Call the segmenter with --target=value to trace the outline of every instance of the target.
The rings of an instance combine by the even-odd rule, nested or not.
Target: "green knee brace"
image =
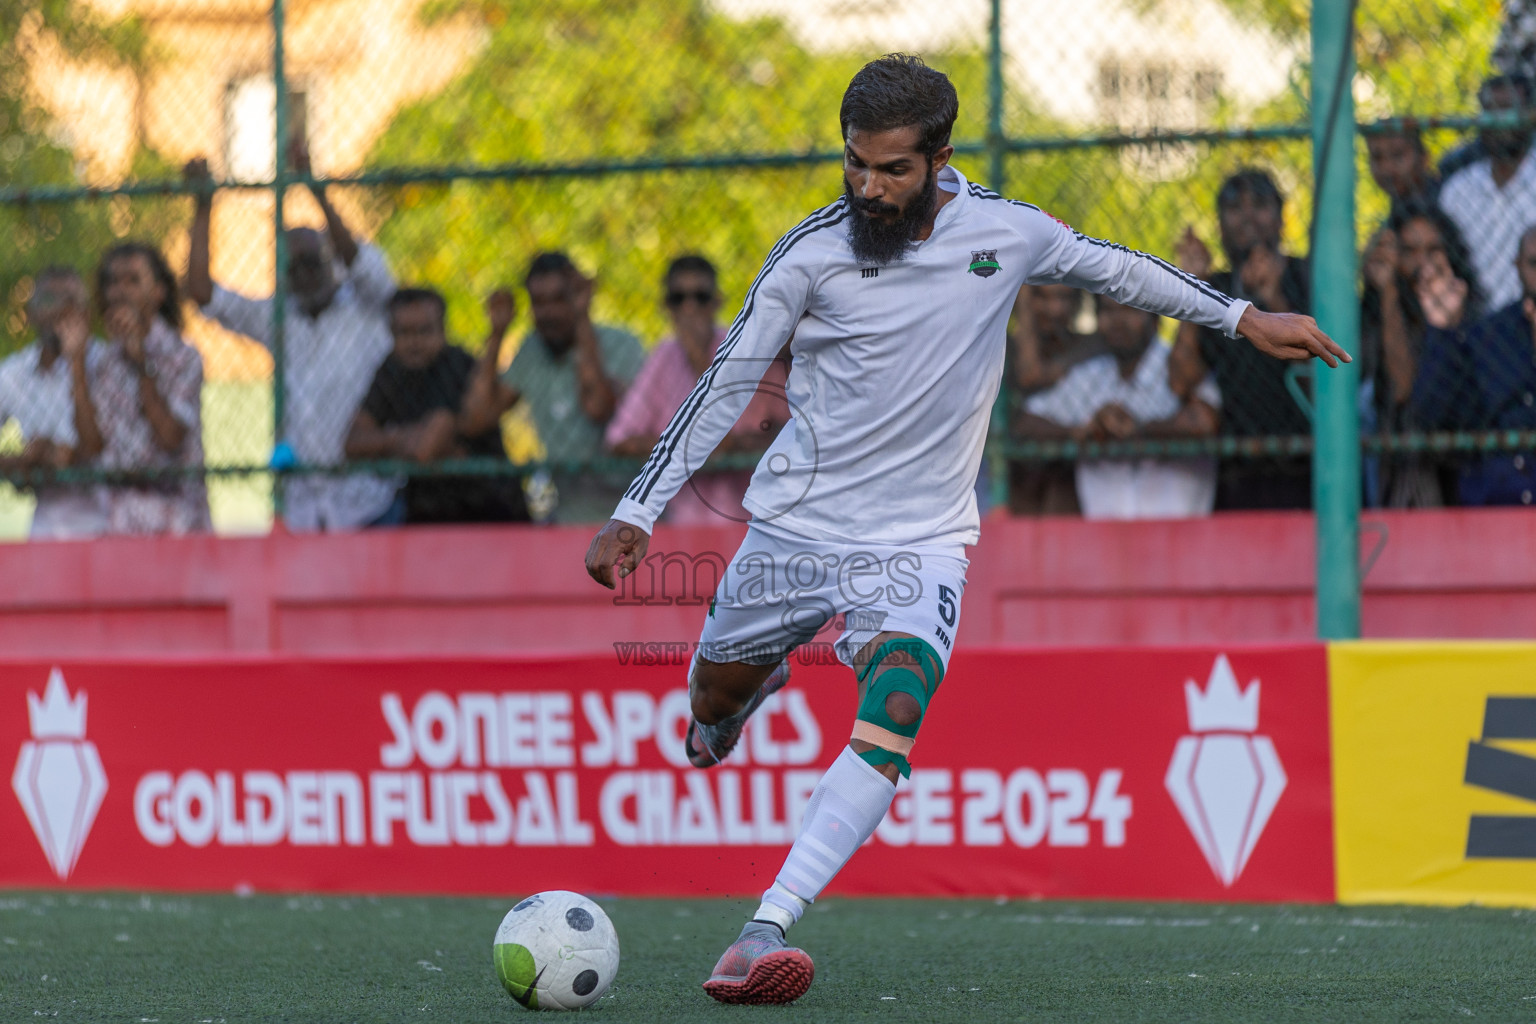
[[[919,638],[895,638],[887,641],[878,648],[858,675],[858,682],[868,684],[857,712],[853,738],[873,744],[875,748],[857,755],[873,767],[894,763],[903,777],[910,777],[911,766],[906,755],[910,752],[928,705],[943,676],[943,662],[934,648]],[[916,700],[920,709],[917,720],[906,726],[896,723],[886,710],[886,700],[894,693],[906,693]],[[892,651],[905,651],[915,661],[916,665],[893,665],[879,672],[881,664]]]

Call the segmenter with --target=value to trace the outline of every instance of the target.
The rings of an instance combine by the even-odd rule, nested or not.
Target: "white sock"
[[[801,829],[772,887],[766,892],[755,919],[778,923],[786,932],[874,831],[887,812],[897,788],[886,777],[846,747],[818,783],[808,803]]]
[[[753,921],[764,921],[774,923],[785,933],[803,914],[808,902],[795,895],[776,882],[764,893],[761,904],[753,917]]]

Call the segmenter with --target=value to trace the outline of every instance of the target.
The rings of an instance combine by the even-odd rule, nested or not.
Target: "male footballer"
[[[870,62],[854,76],[841,101],[844,195],[802,221],[773,247],[728,335],[586,555],[587,572],[610,589],[645,556],[651,528],[669,501],[736,423],[768,365],[792,337],[787,390],[792,417],[760,460],[745,497],[750,526],[715,595],[688,676],[693,717],[684,742],[691,763],[705,769],[727,758],[751,713],[788,680],[788,656],[838,614],[847,626],[835,649],[855,673],[859,703],[849,742],[812,792],[797,839],[760,906],[703,986],[712,997],[726,1003],[787,1003],[804,995],[814,977],[811,958],[786,942],[787,933],[883,818],[909,765],[918,731],[948,666],[966,580],[966,547],[980,540],[975,486],[992,408],[1002,378],[1008,316],[1021,284],[1065,283],[1151,312],[1221,330],[1280,360],[1350,360],[1306,315],[1264,313],[1145,253],[1083,235],[1031,206],[972,184],[949,163],[958,99],[950,80],[915,57],[895,54]]]

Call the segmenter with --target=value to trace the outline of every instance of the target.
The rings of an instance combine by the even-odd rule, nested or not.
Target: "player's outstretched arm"
[[[1321,331],[1310,316],[1286,313],[1266,313],[1214,290],[1208,283],[1148,254],[1079,233],[1028,204],[1013,204],[1006,210],[1035,256],[1024,277],[1027,283],[1059,282],[1110,296],[1121,303],[1169,317],[1221,330],[1230,337],[1244,336],[1263,353],[1284,360],[1301,360],[1317,356],[1333,367],[1352,358]]]
[[[1351,362],[1353,358],[1322,331],[1311,316],[1291,313],[1266,313],[1250,305],[1243,313],[1237,325],[1238,334],[1246,338],[1261,352],[1282,360],[1302,360],[1319,357],[1331,367],[1337,367],[1340,361]]]
[[[586,570],[592,578],[610,589],[614,589],[616,584],[614,569],[618,566],[618,578],[623,578],[633,572],[648,549],[649,535],[638,526],[612,518],[593,538],[586,557]]]

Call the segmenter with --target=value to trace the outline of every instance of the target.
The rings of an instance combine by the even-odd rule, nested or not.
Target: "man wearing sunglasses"
[[[673,335],[656,346],[621,402],[605,433],[605,440],[615,454],[636,457],[649,455],[676,410],[712,361],[726,333],[716,320],[722,301],[713,264],[700,255],[684,255],[671,262],[663,281],[663,301],[673,325]],[[682,525],[748,521],[741,502],[751,478],[750,469],[696,473],[667,507],[664,518],[670,523]],[[740,419],[716,450],[685,453],[698,463],[715,453],[763,451],[790,416],[784,390],[786,375],[785,361],[773,361]]]
[[[278,436],[301,466],[334,466],[345,462],[344,445],[350,425],[377,370],[393,346],[386,309],[396,284],[379,248],[356,239],[330,201],[324,183],[312,183],[311,190],[327,223],[325,232],[299,227],[288,230],[287,302],[284,335],[284,378],[286,405]],[[366,473],[295,475],[283,480],[282,519],[294,531],[345,530],[366,526],[387,515],[401,482]],[[269,349],[273,348],[272,298],[251,298],[216,284],[211,275],[212,182],[206,160],[195,159],[183,171],[188,182],[198,188],[192,228],[186,291],[210,318],[222,326]],[[296,174],[311,174],[309,154],[301,140],[294,141],[288,156]]]

